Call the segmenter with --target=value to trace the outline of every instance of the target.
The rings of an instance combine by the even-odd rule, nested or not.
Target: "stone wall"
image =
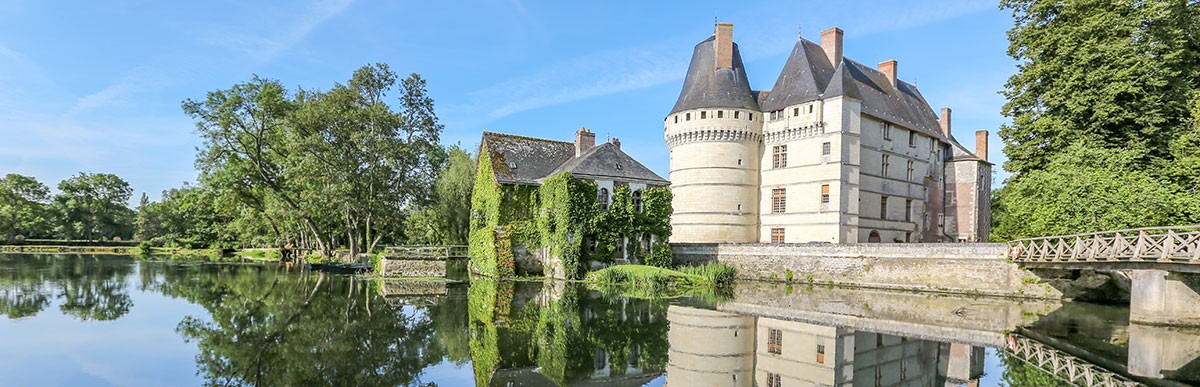
[[[446,273],[446,260],[424,259],[395,259],[383,258],[380,263],[383,267],[380,272],[383,277],[445,277]]]
[[[695,244],[673,245],[676,262],[680,264],[696,264],[715,260],[737,267],[739,279],[775,281],[789,281],[796,283],[806,283],[920,291],[1034,298],[1061,298],[1061,293],[1046,284],[1038,283],[1038,277],[1005,260],[1009,248],[1003,244],[813,244]]]

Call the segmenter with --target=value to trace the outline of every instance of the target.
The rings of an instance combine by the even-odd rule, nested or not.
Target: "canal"
[[[646,299],[615,289],[596,289],[577,283],[479,280],[472,284],[419,281],[376,281],[295,270],[280,265],[151,262],[116,256],[0,254],[0,385],[134,385],[543,386],[566,385],[658,386],[800,386],[823,385],[882,386],[1055,386],[1067,383],[1011,349],[1028,342],[1125,379],[1152,385],[1189,385],[1199,382],[1200,332],[1129,325],[1127,308],[1092,304],[1002,300],[791,285],[741,284],[732,291],[704,293],[673,300]]]

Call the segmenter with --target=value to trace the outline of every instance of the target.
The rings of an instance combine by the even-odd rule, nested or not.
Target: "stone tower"
[[[665,121],[665,138],[670,154],[670,179],[674,196],[671,242],[758,242],[759,188],[763,118],[755,96],[751,91],[738,49],[732,38],[733,26],[727,23],[717,23],[713,36],[697,44],[679,98]]]

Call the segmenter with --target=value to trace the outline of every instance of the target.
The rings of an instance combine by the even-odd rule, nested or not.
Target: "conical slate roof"
[[[771,91],[761,105],[762,110],[768,112],[782,109],[786,107],[819,99],[826,87],[832,76],[834,68],[826,57],[821,47],[815,43],[802,39],[798,39],[780,75]]]
[[[758,105],[751,91],[737,44],[732,44],[733,52],[732,68],[715,67],[715,35],[696,45],[680,95],[670,114],[686,110],[705,108],[736,108],[758,110]]]

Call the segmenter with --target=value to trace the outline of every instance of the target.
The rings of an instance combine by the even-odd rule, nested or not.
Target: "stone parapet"
[[[738,278],[747,280],[788,281],[795,283],[864,287],[886,289],[1028,298],[1061,299],[1061,293],[1046,284],[1040,283],[1037,277],[1006,260],[1008,250],[1007,245],[996,243],[955,244],[853,244],[806,243],[800,244],[673,244],[676,262],[680,264],[696,264],[715,260],[738,268]]]

